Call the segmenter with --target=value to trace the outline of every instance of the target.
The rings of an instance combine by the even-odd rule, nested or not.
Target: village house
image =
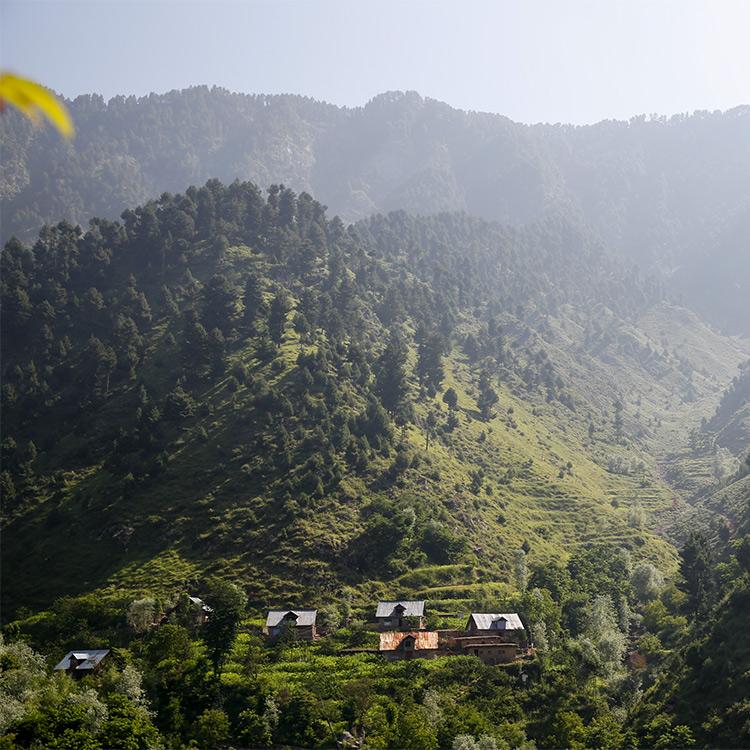
[[[73,676],[77,678],[90,674],[97,670],[102,662],[110,652],[109,648],[108,649],[80,650],[70,651],[53,669],[57,671],[65,671]]]
[[[415,631],[395,632],[380,632],[380,640],[379,653],[390,660],[421,658],[434,658],[440,654],[439,635],[437,631]]]
[[[268,612],[264,633],[272,640],[276,639],[285,631],[293,632],[298,639],[313,641],[317,636],[316,626],[317,610],[272,610]]]
[[[519,641],[524,638],[525,632],[523,624],[518,614],[514,613],[497,614],[487,613],[472,613],[467,621],[466,631],[471,635],[486,635],[503,636],[506,641]]]
[[[507,641],[502,637],[494,635],[482,635],[478,636],[461,636],[451,639],[450,652],[455,655],[472,655],[478,657],[485,665],[492,665],[509,663],[524,656],[527,650],[514,641]]]
[[[501,635],[467,635],[466,631],[460,630],[417,631],[413,630],[381,632],[378,653],[389,660],[398,660],[420,658],[435,658],[441,656],[460,656],[465,655],[478,657],[485,665],[507,664],[523,658],[531,653],[525,644],[510,640]]]
[[[199,627],[206,623],[214,610],[200,598],[196,596],[182,594],[174,605],[167,608],[163,614],[158,618],[155,624],[160,625],[169,622],[171,618],[176,617],[184,624],[188,623],[192,626]]]
[[[425,601],[382,601],[378,603],[376,611],[376,620],[380,630],[401,630],[405,629],[414,630],[422,630],[426,627],[425,608]]]

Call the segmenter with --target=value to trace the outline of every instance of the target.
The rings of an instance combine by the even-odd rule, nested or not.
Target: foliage
[[[709,658],[707,636],[691,622],[712,610],[717,584],[709,542],[691,536],[683,552],[681,596],[659,576],[677,574],[675,551],[647,525],[672,509],[672,492],[644,458],[683,435],[673,420],[693,411],[690,388],[709,401],[717,387],[710,378],[692,380],[681,354],[652,350],[653,332],[684,316],[663,304],[661,285],[602,254],[596,238],[572,221],[548,220],[523,229],[503,228],[453,213],[420,219],[398,212],[347,227],[304,192],[214,181],[125,211],[120,222],[93,218],[87,231],[66,222],[43,229],[33,247],[11,239],[3,250],[3,484],[8,522],[4,555],[19,572],[2,587],[18,620],[7,632],[22,635],[51,660],[69,648],[100,645],[117,649],[110,668],[86,685],[50,675],[15,641],[8,650],[6,724],[20,746],[58,742],[94,747],[123,744],[127,735],[142,746],[238,743],[328,747],[364,736],[373,747],[451,747],[458,736],[466,746],[624,746],[638,683],[656,685],[666,660],[674,657],[688,675],[694,661]],[[391,664],[343,649],[373,645],[373,635],[362,622],[376,597],[427,597],[440,624],[455,628],[472,611],[519,611],[540,654],[524,663],[488,669],[471,656]],[[638,738],[654,740],[659,726],[675,739],[724,737],[742,725],[745,708],[735,693],[722,697],[715,731],[689,718],[689,697],[663,721],[659,709],[632,723]],[[289,640],[268,647],[258,638],[257,621],[266,606],[300,606],[306,601],[319,605],[331,635],[312,645]],[[706,373],[724,379],[741,355],[717,334],[699,328]],[[742,611],[743,541],[725,552],[721,579],[733,586],[726,617]],[[177,610],[152,627],[161,606],[197,589],[212,609],[204,626]],[[627,635],[638,627],[645,663],[629,669],[624,660]],[[740,664],[723,651],[710,671]],[[611,455],[627,461],[628,471],[607,472]],[[715,636],[728,643],[729,618]]]
[[[236,637],[240,623],[245,612],[247,598],[242,589],[233,583],[216,579],[210,579],[207,583],[208,592],[206,596],[206,601],[211,610],[207,621],[203,626],[202,635],[207,647],[208,653],[214,665],[214,669],[217,673],[221,662],[232,646]]]

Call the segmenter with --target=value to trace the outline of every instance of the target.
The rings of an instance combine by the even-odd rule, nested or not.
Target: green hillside
[[[11,239],[2,251],[3,433],[3,639],[0,643],[0,741],[8,747],[173,748],[238,746],[472,748],[603,748],[720,746],[745,729],[746,648],[732,640],[746,606],[748,465],[721,438],[742,414],[748,342],[722,335],[666,298],[660,283],[612,258],[583,224],[557,216],[516,229],[453,213],[419,218],[400,211],[347,226],[306,193],[214,181],[123,212],[121,223],[93,218],[87,232],[67,222],[43,229],[33,246]],[[390,597],[425,598],[430,628],[463,628],[470,611],[518,612],[539,650],[507,666],[485,666],[473,655],[391,664],[372,651],[378,638],[369,625],[375,601]],[[273,646],[260,637],[265,608],[317,606],[322,637],[310,645],[288,638]],[[77,682],[48,670],[69,648],[114,648],[106,668]],[[713,659],[712,713],[693,711],[700,692],[698,664]],[[213,613],[202,626],[183,607],[190,591],[204,596]]]
[[[726,486],[701,502],[683,522],[694,534],[697,528],[711,546],[713,552],[705,559],[715,570],[707,581],[710,605],[696,617],[689,631],[672,653],[662,655],[662,662],[645,683],[647,688],[633,711],[631,722],[643,739],[653,741],[665,727],[664,719],[692,727],[698,745],[710,747],[745,747],[750,740],[750,707],[747,697],[750,692],[750,643],[746,626],[750,603],[750,466],[744,465],[737,477],[725,482]]]
[[[44,231],[32,248],[11,241],[3,251],[4,428],[5,546],[5,612],[108,586],[130,591],[170,589],[209,572],[244,580],[253,603],[329,600],[344,585],[368,592],[373,581],[387,582],[407,594],[399,576],[419,568],[433,571],[438,584],[440,565],[467,564],[475,570],[472,581],[509,581],[514,551],[525,545],[533,562],[566,558],[577,545],[606,540],[672,571],[675,551],[651,530],[676,496],[661,477],[660,456],[687,441],[687,426],[712,412],[723,386],[748,352],[740,342],[718,336],[685,311],[662,303],[658,285],[609,260],[584,230],[558,219],[515,231],[454,214],[420,219],[397,213],[347,228],[306,195],[275,187],[265,199],[253,185],[211,183],[125,213],[122,224],[96,219],[86,234],[66,223]]]

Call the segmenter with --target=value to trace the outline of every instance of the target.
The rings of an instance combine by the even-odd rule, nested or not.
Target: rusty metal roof
[[[405,638],[410,637],[414,638],[414,650],[431,650],[438,649],[439,645],[437,632],[420,631],[407,631],[405,632],[386,632],[380,633],[380,651],[392,651],[397,649]]]

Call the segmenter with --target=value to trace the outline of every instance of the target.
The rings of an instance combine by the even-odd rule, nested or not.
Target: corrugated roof
[[[54,670],[67,670],[71,668],[70,657],[72,656],[79,662],[74,669],[77,671],[82,670],[82,671],[94,669],[110,651],[109,649],[95,649],[93,650],[79,650],[71,651],[55,666]]]
[[[414,650],[423,650],[438,649],[439,644],[437,632],[422,631],[408,631],[406,632],[386,632],[380,633],[380,651],[393,651],[397,649],[405,637],[414,637]]]
[[[314,625],[316,621],[317,610],[272,610],[268,612],[266,623],[266,627],[273,627],[279,625],[285,616],[291,613],[296,615],[296,626],[300,626],[304,627]]]
[[[415,616],[419,617],[424,616],[424,612],[425,604],[424,600],[418,601],[412,601],[403,600],[399,601],[383,601],[378,603],[376,613],[376,618],[385,618],[398,615],[394,612],[394,608],[398,605],[404,606],[404,610],[401,616]]]
[[[518,630],[525,629],[518,614],[514,613],[492,614],[494,613],[472,613],[470,617],[474,620],[476,627],[481,630]],[[503,628],[503,618],[506,622]]]

